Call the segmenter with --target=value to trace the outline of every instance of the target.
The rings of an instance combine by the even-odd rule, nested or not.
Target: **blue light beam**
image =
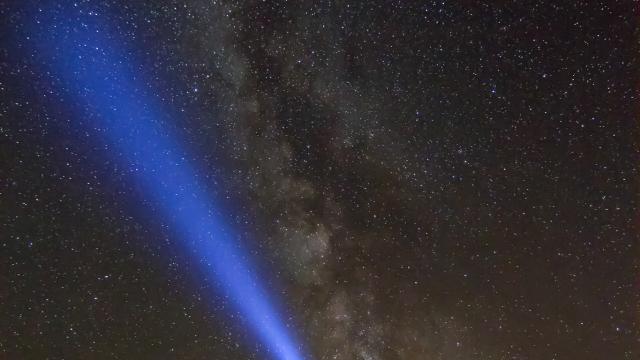
[[[142,80],[134,75],[135,69],[122,42],[95,16],[81,19],[76,11],[58,8],[50,13],[40,10],[29,36],[38,57],[42,59],[57,82],[90,115],[77,121],[84,129],[98,135],[106,144],[108,154],[131,169],[132,180],[142,186],[145,198],[173,228],[178,239],[208,277],[215,280],[218,292],[225,297],[248,326],[249,331],[275,360],[303,360],[302,351],[259,276],[248,252],[242,248],[234,232],[217,213],[221,209],[199,181],[195,168],[185,160],[186,149],[169,126],[170,122],[161,105]]]

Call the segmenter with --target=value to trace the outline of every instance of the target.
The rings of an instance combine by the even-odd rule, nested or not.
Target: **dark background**
[[[283,297],[299,325],[296,330],[315,359],[409,360],[420,359],[632,359],[640,358],[638,252],[638,3],[633,1],[479,2],[218,1],[77,1],[80,16],[103,16],[137,53],[140,73],[152,79],[159,99],[181,115],[174,120],[194,148],[194,161],[210,173],[210,189],[228,205],[229,214],[284,289]],[[174,234],[139,203],[141,191],[127,181],[126,169],[118,169],[71,125],[79,114],[37,63],[21,30],[37,3],[0,2],[0,359],[240,359],[256,357],[254,349],[238,340],[221,307],[174,244]]]

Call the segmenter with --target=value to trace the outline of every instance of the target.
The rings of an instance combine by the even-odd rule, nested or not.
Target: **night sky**
[[[95,20],[108,26],[133,72],[170,120],[168,128],[186,143],[184,160],[198,169],[198,179],[218,203],[219,217],[239,234],[236,240],[244,246],[307,360],[499,360],[640,359],[640,227],[639,8],[636,1],[477,2],[349,1],[59,1],[0,1],[0,359],[274,359],[250,334],[250,321],[229,307],[230,300],[216,291],[216,279],[203,272],[195,255],[184,249],[181,234],[160,213],[144,186],[132,179],[135,169],[112,160],[113,153],[86,124],[101,115],[92,104],[77,102],[70,85],[50,68],[33,40],[49,33],[45,19],[65,18],[73,33]],[[55,54],[57,39],[48,42]]]

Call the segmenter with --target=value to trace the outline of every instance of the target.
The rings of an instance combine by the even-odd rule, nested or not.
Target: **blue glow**
[[[141,79],[134,76],[135,68],[131,57],[117,37],[109,34],[109,29],[93,16],[93,20],[79,20],[77,12],[66,13],[58,7],[52,14],[40,12],[29,37],[34,44],[37,56],[43,60],[58,83],[87,114],[85,119],[78,119],[78,126],[99,136],[107,146],[107,153],[131,170],[132,180],[141,185],[145,192],[146,199],[172,227],[179,241],[200,265],[209,278],[213,279],[220,294],[225,297],[248,326],[251,333],[275,360],[303,360],[302,351],[259,276],[248,252],[243,249],[234,232],[217,213],[222,210],[198,179],[196,168],[185,159],[186,148],[173,132],[168,118],[161,105]]]

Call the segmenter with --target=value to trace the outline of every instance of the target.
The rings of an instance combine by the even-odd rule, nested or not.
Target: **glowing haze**
[[[228,299],[234,311],[241,316],[250,333],[266,350],[270,357],[279,360],[303,360],[302,349],[259,276],[249,254],[238,241],[235,232],[216,214],[221,210],[198,178],[195,164],[189,164],[185,159],[186,149],[169,125],[170,121],[156,98],[150,95],[153,91],[132,73],[131,69],[135,68],[120,41],[109,33],[109,27],[95,16],[81,22],[73,9],[58,10],[54,15],[38,9],[37,24],[32,27],[29,36],[52,75],[75,102],[91,111],[91,115],[82,126],[105,142],[108,154],[131,169],[132,180],[143,187],[146,199],[172,228],[186,252],[190,253],[206,275],[214,281],[220,294]]]

